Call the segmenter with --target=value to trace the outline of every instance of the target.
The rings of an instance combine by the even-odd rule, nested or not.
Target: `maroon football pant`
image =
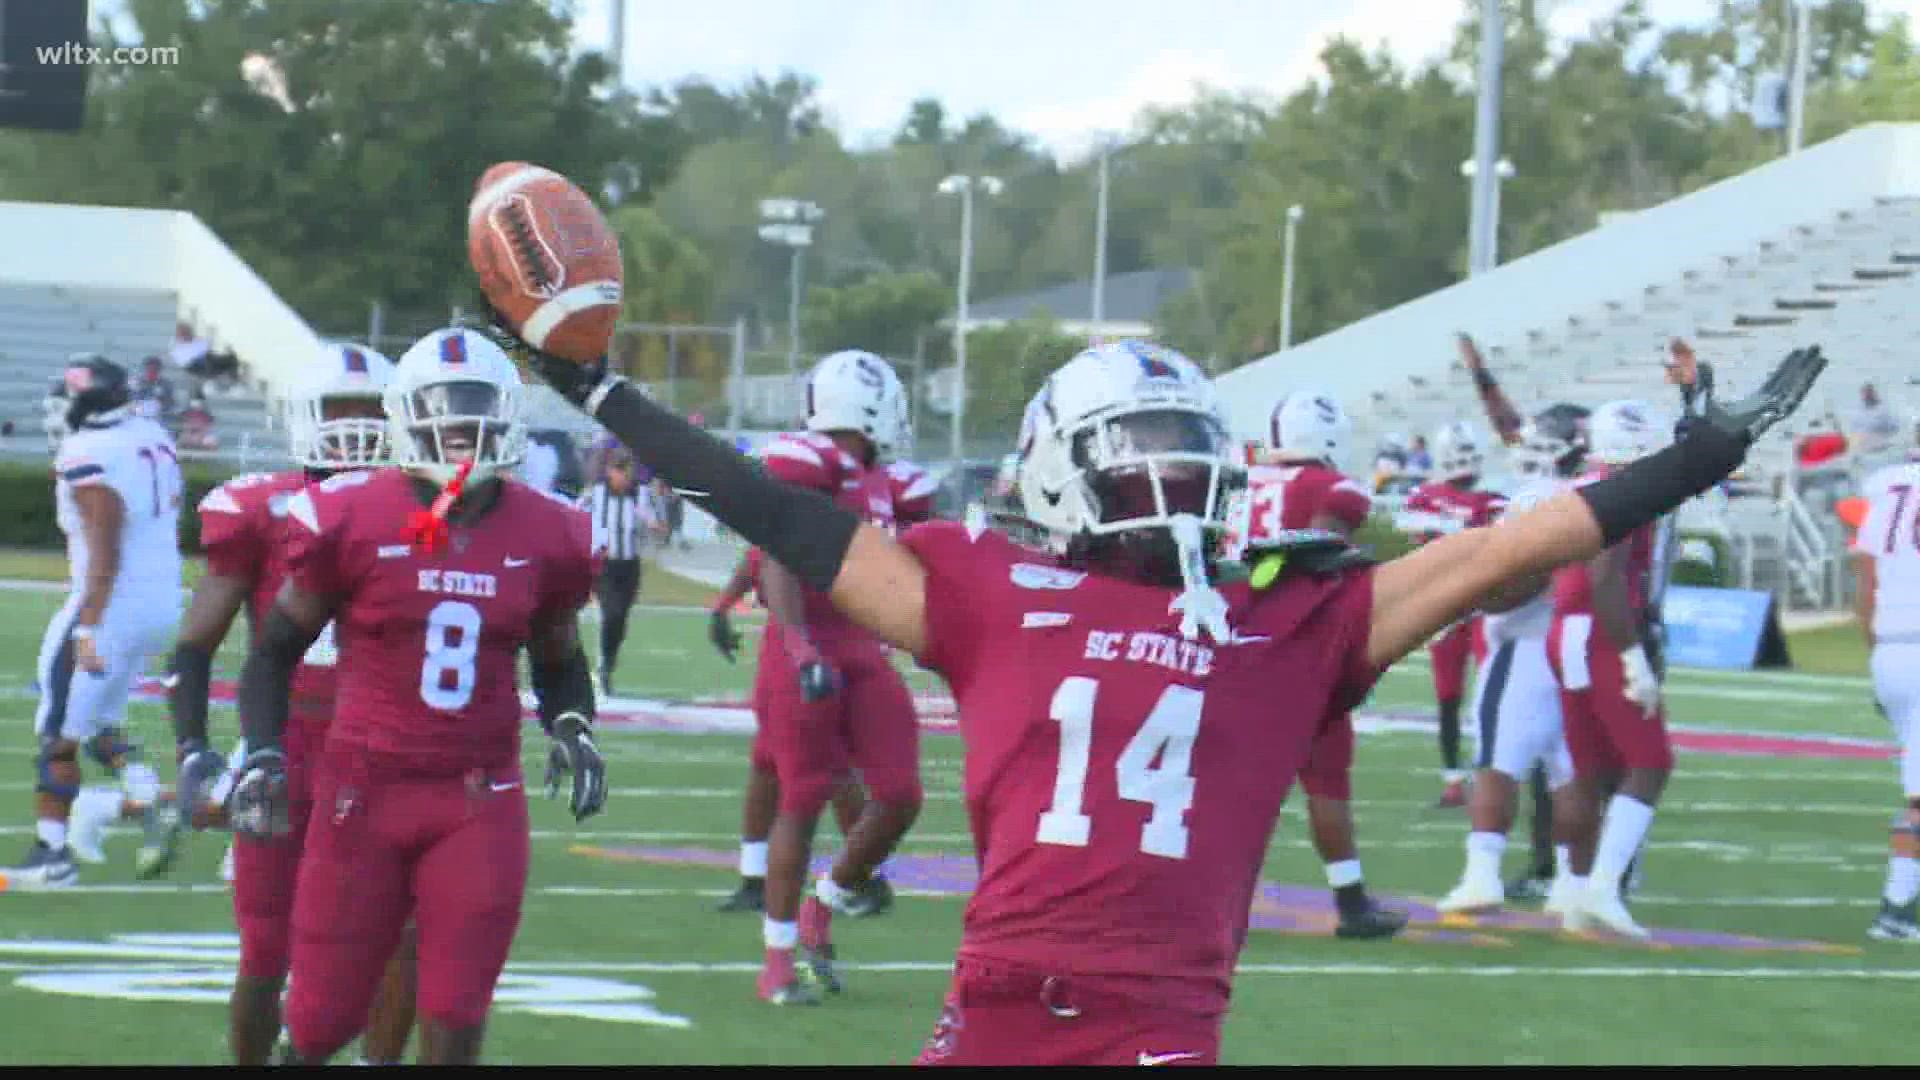
[[[1459,701],[1465,694],[1468,661],[1476,653],[1475,644],[1478,633],[1478,619],[1469,619],[1456,624],[1431,642],[1428,647],[1436,698],[1441,701]]]
[[[280,978],[286,975],[290,961],[293,897],[312,804],[312,769],[324,748],[326,716],[310,717],[294,712],[282,740],[287,757],[290,832],[276,841],[243,841],[235,844],[232,899],[240,941],[239,975],[252,978]]]
[[[294,903],[291,988],[285,1018],[295,1048],[304,1060],[317,1060],[335,1053],[361,1031],[384,971],[410,916],[418,933],[418,1015],[445,1028],[468,1028],[484,1021],[520,918],[529,862],[529,823],[523,783],[517,767],[445,777],[371,777],[338,752],[320,769]]]
[[[763,751],[770,757],[779,779],[781,813],[801,816],[819,813],[854,766],[874,801],[891,805],[917,804],[921,796],[918,759],[919,729],[913,701],[902,677],[878,648],[862,646],[826,656],[843,680],[839,691],[822,701],[807,704],[801,698],[795,668],[777,648],[763,650],[754,688],[753,705],[759,727],[756,739],[756,761]]]
[[[1182,1009],[1155,1003],[1142,978],[1117,979],[1085,976],[1047,976],[1031,971],[998,971],[962,957],[933,1035],[927,1040],[916,1064],[927,1066],[1071,1066],[1212,1065],[1217,1063],[1223,1013]]]
[[[1625,670],[1618,651],[1590,615],[1557,616],[1548,635],[1549,661],[1560,684],[1565,737],[1576,777],[1614,776],[1632,768],[1672,772],[1675,759],[1663,704],[1651,714],[1627,697]]]

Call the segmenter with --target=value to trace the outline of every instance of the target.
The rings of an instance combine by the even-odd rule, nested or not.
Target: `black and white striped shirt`
[[[593,527],[593,546],[595,553],[602,554],[611,562],[640,559],[643,530],[654,521],[654,511],[649,493],[643,488],[621,495],[612,493],[604,481],[594,485],[580,501],[580,506],[590,514]]]

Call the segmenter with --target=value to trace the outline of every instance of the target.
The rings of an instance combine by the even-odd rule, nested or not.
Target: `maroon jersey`
[[[1410,494],[1397,518],[1400,528],[1419,544],[1467,528],[1483,527],[1491,524],[1505,508],[1506,497],[1493,492],[1465,489],[1443,481],[1431,481],[1421,485]]]
[[[576,613],[590,594],[594,573],[589,516],[513,481],[505,481],[495,504],[475,523],[451,526],[450,543],[436,554],[417,553],[402,536],[409,514],[423,507],[411,478],[398,469],[338,475],[289,501],[290,575],[302,591],[333,598],[340,654],[337,708],[328,745],[360,748],[393,769],[432,774],[517,765],[522,708],[517,686],[517,655],[539,622]]]
[[[792,433],[774,439],[761,451],[769,474],[784,482],[824,493],[869,523],[892,531],[895,526],[895,486],[886,469],[866,467],[837,446],[829,436],[817,433]],[[851,641],[869,642],[875,640],[840,613],[825,592],[803,587],[805,626],[819,645]]]
[[[1305,464],[1259,466],[1249,470],[1248,484],[1252,500],[1252,523],[1254,539],[1266,531],[1307,529],[1322,516],[1332,516],[1350,530],[1363,525],[1372,510],[1372,501],[1364,488],[1338,471],[1319,464]]]
[[[262,626],[288,573],[287,501],[309,486],[308,475],[301,469],[271,474],[246,474],[232,479],[207,494],[199,503],[200,537],[210,574],[251,583],[250,606],[254,628]],[[333,624],[329,622],[293,674],[291,702],[304,718],[325,724],[330,715],[335,693],[336,644]]]
[[[930,520],[934,517],[934,503],[938,486],[931,474],[917,464],[903,461],[895,461],[885,466],[893,496],[895,524],[904,527]]]
[[[1654,593],[1655,538],[1659,523],[1655,522],[1637,529],[1615,545],[1627,545],[1625,575],[1630,609],[1637,616],[1645,616]],[[1579,562],[1558,568],[1552,575],[1553,615],[1558,616],[1593,613],[1593,579],[1588,562]],[[1573,487],[1585,486],[1607,476],[1610,472],[1603,466],[1574,481]]]
[[[924,566],[927,637],[921,663],[944,676],[956,697],[965,745],[964,792],[981,875],[965,914],[961,956],[1091,975],[1172,977],[1183,1004],[1223,1008],[1258,876],[1281,802],[1325,723],[1360,702],[1379,674],[1367,661],[1372,574],[1292,578],[1257,594],[1241,583],[1224,586],[1234,643],[1185,640],[1169,607],[1174,591],[1074,570],[994,533],[938,521],[914,528],[903,539]]]

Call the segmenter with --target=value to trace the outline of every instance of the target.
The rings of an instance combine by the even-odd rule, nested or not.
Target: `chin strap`
[[[436,497],[430,508],[422,510],[414,510],[409,516],[405,529],[405,538],[417,552],[431,554],[445,546],[449,538],[447,519],[452,507],[462,494],[467,480],[474,467],[474,459],[469,459],[458,466],[452,479]]]
[[[1184,591],[1169,604],[1169,613],[1181,613],[1181,634],[1189,640],[1198,640],[1203,630],[1219,644],[1227,644],[1233,635],[1227,621],[1229,607],[1225,597],[1212,586],[1207,572],[1205,535],[1199,518],[1190,514],[1177,514],[1170,519],[1169,527],[1175,546]]]

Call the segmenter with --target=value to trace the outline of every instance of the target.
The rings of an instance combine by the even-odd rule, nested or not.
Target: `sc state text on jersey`
[[[497,580],[494,575],[433,568],[418,569],[418,590],[422,592],[468,597],[491,598],[497,596]]]
[[[1179,673],[1201,678],[1207,677],[1213,670],[1214,653],[1210,647],[1165,634],[1145,631],[1114,631],[1092,630],[1088,633],[1084,655],[1088,660],[1119,661],[1153,664]]]

